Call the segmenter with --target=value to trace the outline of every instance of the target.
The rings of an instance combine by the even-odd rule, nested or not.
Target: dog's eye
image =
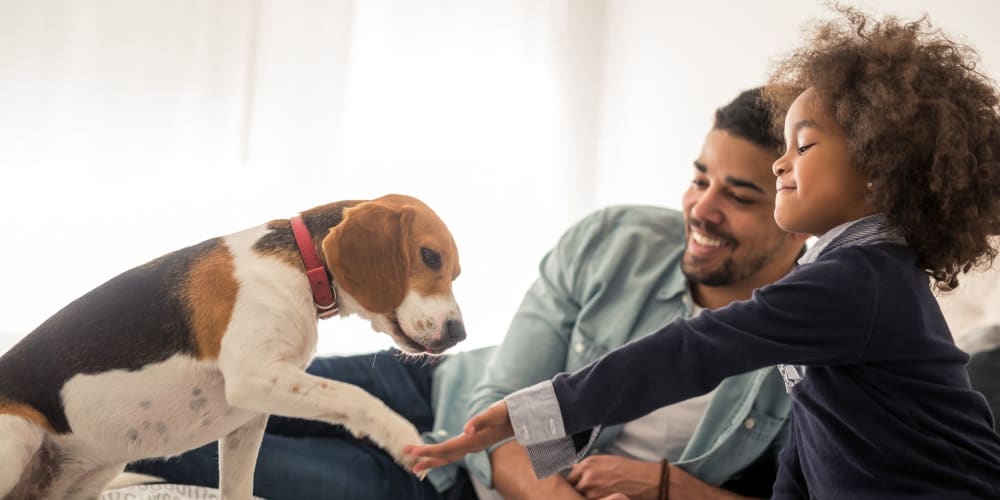
[[[435,251],[425,247],[421,247],[421,256],[424,262],[427,266],[433,270],[440,270],[441,264],[440,255]]]

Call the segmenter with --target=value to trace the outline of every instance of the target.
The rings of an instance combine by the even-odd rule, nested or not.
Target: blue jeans
[[[258,458],[254,479],[254,494],[269,500],[296,500],[332,498],[357,500],[370,499],[450,499],[456,492],[440,493],[427,481],[420,481],[396,464],[390,456],[369,442],[356,439],[342,427],[319,422],[273,416],[269,420]],[[425,363],[405,364],[389,351],[358,356],[317,358],[306,371],[316,375],[357,385],[383,401],[391,408],[410,421],[423,433],[432,427],[434,418],[430,400],[432,367]],[[146,460],[128,465],[127,470],[162,477],[169,482],[214,487],[218,484],[217,443],[212,443],[174,458]]]

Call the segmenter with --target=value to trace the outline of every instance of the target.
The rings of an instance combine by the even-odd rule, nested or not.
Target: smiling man
[[[770,165],[776,158],[777,151],[740,136],[740,132],[721,128],[718,120],[716,126],[709,132],[700,155],[694,164],[694,179],[683,199],[684,216],[688,238],[681,269],[689,281],[695,302],[705,308],[714,309],[748,297],[753,289],[775,281],[787,273],[797,255],[801,252],[806,236],[787,233],[781,230],[773,220],[775,185],[773,173],[752,166]]]
[[[531,286],[502,344],[493,355],[469,405],[466,416],[474,415],[516,390],[587,365],[609,351],[658,329],[678,316],[689,317],[751,297],[753,290],[781,279],[794,266],[808,236],[782,232],[773,219],[776,185],[771,166],[779,156],[781,142],[771,134],[770,114],[758,104],[759,90],[746,91],[716,112],[715,121],[692,168],[692,181],[682,200],[682,212],[656,207],[620,206],[598,211],[571,228],[541,263],[539,279]],[[767,368],[725,379],[713,392],[656,410],[634,421],[604,429],[595,443],[592,455],[579,462],[569,473],[536,480],[526,450],[514,440],[464,459],[475,480],[498,491],[504,498],[600,498],[618,491],[633,499],[657,498],[664,487],[672,500],[740,498],[744,495],[768,496],[775,476],[775,453],[782,443],[789,402],[776,368]]]

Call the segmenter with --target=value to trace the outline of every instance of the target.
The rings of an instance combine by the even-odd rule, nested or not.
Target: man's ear
[[[402,302],[408,290],[410,269],[410,231],[413,219],[413,211],[387,206],[377,202],[366,202],[344,210],[344,219],[331,229],[321,244],[328,268],[337,284],[354,298],[366,309],[374,313],[387,314],[395,310]]]

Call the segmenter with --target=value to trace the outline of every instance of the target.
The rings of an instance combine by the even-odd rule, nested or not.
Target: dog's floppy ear
[[[362,306],[371,312],[385,314],[392,312],[401,304],[408,290],[408,278],[410,270],[410,231],[414,216],[412,208],[393,207],[372,200],[344,210],[344,219],[331,229],[321,244],[328,268],[339,286],[354,297]]]

